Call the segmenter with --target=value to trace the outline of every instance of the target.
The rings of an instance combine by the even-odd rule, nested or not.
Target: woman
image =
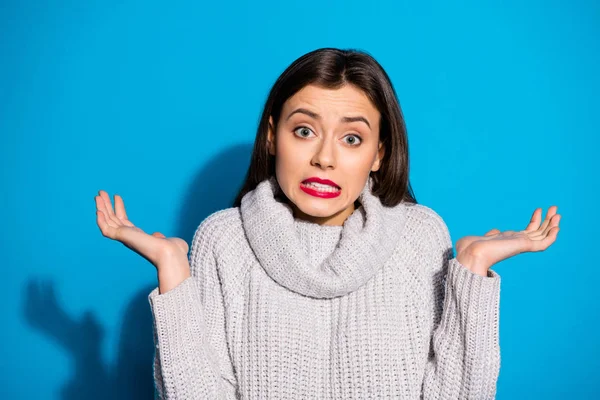
[[[542,210],[538,208],[524,231],[490,231],[483,236],[468,236],[458,241],[456,258],[447,227],[440,216],[428,207],[417,204],[409,184],[409,157],[405,125],[393,86],[383,68],[365,52],[325,48],[308,53],[291,64],[276,81],[265,104],[246,181],[232,208],[218,211],[203,221],[195,232],[188,263],[188,245],[180,238],[167,238],[159,232],[148,235],[128,221],[122,198],[116,194],[114,212],[109,195],[103,190],[96,196],[97,222],[104,236],[118,240],[150,261],[157,268],[159,285],[148,295],[154,319],[155,360],[154,377],[160,399],[417,398],[433,399],[494,398],[500,363],[499,334],[499,302],[500,276],[489,267],[518,253],[544,250],[556,240],[560,216],[553,205],[542,222]]]

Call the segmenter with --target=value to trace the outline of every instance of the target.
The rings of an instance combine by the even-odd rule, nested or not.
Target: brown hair
[[[269,154],[267,146],[267,137],[269,125],[269,117],[273,116],[274,130],[276,130],[282,108],[286,100],[307,85],[311,84],[330,89],[335,89],[347,84],[351,84],[362,90],[379,111],[381,115],[380,124],[380,138],[385,148],[385,153],[379,170],[372,172],[373,182],[372,193],[380,198],[381,203],[386,206],[394,206],[402,202],[417,203],[409,181],[409,157],[407,132],[402,112],[394,89],[388,75],[377,61],[366,52],[352,49],[321,48],[310,52],[295,60],[279,77],[273,86],[266,101],[258,128],[250,164],[244,183],[234,202],[233,206],[238,208],[244,195],[255,188],[260,182],[275,175],[275,157]]]

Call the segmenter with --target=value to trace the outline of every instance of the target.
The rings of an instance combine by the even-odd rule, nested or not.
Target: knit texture
[[[155,349],[154,376],[158,399],[169,399],[494,399],[500,366],[499,327],[500,276],[491,269],[486,277],[471,272],[455,258],[447,226],[437,213],[424,205],[405,203],[386,208],[371,192],[372,180],[368,181],[358,199],[361,205],[346,220],[343,226],[325,226],[294,218],[291,207],[281,200],[281,190],[274,177],[262,182],[242,199],[241,206],[218,211],[203,221],[195,232],[190,253],[191,276],[166,293],[158,294],[158,286],[148,296],[153,316]]]

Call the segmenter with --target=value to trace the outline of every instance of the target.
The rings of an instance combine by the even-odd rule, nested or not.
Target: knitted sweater
[[[191,276],[166,293],[158,294],[158,286],[148,296],[153,316],[155,349],[154,378],[158,396],[162,399],[360,399],[384,398],[405,399],[494,399],[500,366],[499,325],[500,276],[491,269],[486,277],[471,272],[455,258],[447,226],[436,212],[424,205],[405,203],[386,208],[371,192],[372,180],[368,180],[359,197],[360,205],[341,226],[326,226],[294,218],[291,207],[280,199],[281,190],[274,177],[262,182],[242,199],[241,206],[218,211],[203,221],[195,232],[190,253]]]

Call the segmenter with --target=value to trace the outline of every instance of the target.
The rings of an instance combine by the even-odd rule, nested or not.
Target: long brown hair
[[[244,183],[234,202],[233,207],[239,207],[244,195],[255,188],[260,182],[275,175],[275,157],[269,154],[267,146],[267,137],[269,125],[269,116],[273,117],[273,129],[276,130],[282,108],[286,100],[307,85],[312,84],[329,89],[335,89],[347,84],[351,84],[362,90],[381,114],[380,125],[380,139],[386,149],[379,170],[370,173],[373,178],[372,193],[380,198],[381,203],[386,206],[394,206],[402,202],[417,203],[409,181],[409,162],[408,141],[404,119],[394,88],[387,74],[379,63],[367,52],[351,49],[322,48],[310,52],[295,60],[279,77],[273,86],[266,101],[257,131],[250,164]]]

